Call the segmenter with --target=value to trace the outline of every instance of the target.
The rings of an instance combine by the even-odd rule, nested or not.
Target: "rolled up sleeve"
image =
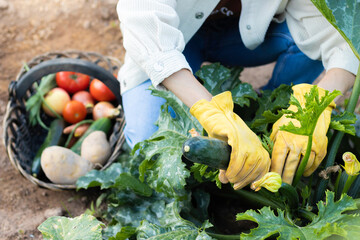
[[[356,75],[359,64],[359,61],[347,43],[337,30],[332,26],[320,12],[311,2],[310,0],[291,0],[287,6],[285,16],[291,34],[295,42],[301,51],[312,59],[322,60],[325,69],[328,70],[334,68],[339,68],[344,69]]]
[[[179,23],[179,17],[175,11],[177,0],[119,0],[117,6],[117,11],[120,22],[120,26],[123,36],[123,44],[127,54],[147,75],[151,80],[155,87],[159,86],[163,80],[181,69],[191,69],[182,52],[185,46],[185,42],[182,32],[178,29]]]

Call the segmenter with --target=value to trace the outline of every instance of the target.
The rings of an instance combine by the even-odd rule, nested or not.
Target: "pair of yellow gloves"
[[[221,182],[225,183],[229,182],[233,183],[234,189],[240,189],[253,182],[259,179],[269,171],[279,173],[282,177],[283,182],[291,184],[302,156],[305,155],[307,144],[307,136],[297,135],[284,131],[279,130],[280,126],[288,124],[289,120],[293,122],[295,126],[299,126],[299,121],[283,116],[274,124],[270,138],[274,142],[274,146],[271,159],[268,152],[263,147],[261,142],[257,136],[233,110],[234,106],[230,92],[224,92],[213,97],[210,102],[203,99],[195,103],[190,110],[191,114],[196,117],[207,132],[209,136],[226,141],[232,148],[229,165],[226,171],[220,170],[219,178]],[[318,120],[314,134],[311,154],[305,169],[304,176],[309,176],[314,172],[326,155],[327,143],[327,139],[326,135],[331,119],[331,112],[335,104],[331,104],[322,114]],[[304,94],[309,92],[313,85],[307,84],[300,84],[293,87],[293,94],[303,107],[305,104]],[[325,92],[324,89],[318,88],[321,97]],[[296,111],[296,106],[290,106],[289,109]]]

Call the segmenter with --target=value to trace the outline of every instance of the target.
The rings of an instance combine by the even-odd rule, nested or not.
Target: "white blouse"
[[[201,26],[220,0],[118,0],[117,9],[120,22],[120,26],[123,36],[123,44],[126,51],[124,63],[118,74],[122,93],[134,87],[150,78],[155,87],[160,87],[163,80],[172,74],[182,69],[191,69],[182,52],[186,44]],[[302,52],[312,59],[321,59],[326,70],[333,68],[341,68],[356,74],[359,62],[346,42],[333,26],[329,23],[309,0],[241,0],[242,8],[239,23],[239,29],[242,40],[247,48],[254,49],[262,43],[271,21],[286,21],[291,34],[295,42]]]

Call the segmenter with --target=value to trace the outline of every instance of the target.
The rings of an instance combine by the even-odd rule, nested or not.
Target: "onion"
[[[93,108],[94,104],[94,100],[90,93],[87,91],[78,91],[72,96],[72,100],[75,100],[83,103],[86,108],[89,109]]]
[[[106,117],[109,118],[114,118],[120,114],[120,110],[119,109],[114,107],[110,102],[105,101],[101,101],[96,104],[95,105],[92,112],[93,116],[94,121],[95,120]]]

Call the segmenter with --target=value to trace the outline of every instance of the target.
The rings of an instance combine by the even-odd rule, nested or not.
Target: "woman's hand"
[[[234,105],[232,99],[231,92],[228,91],[214,96],[210,102],[204,99],[197,101],[190,109],[191,114],[196,117],[207,132],[209,136],[226,141],[232,148],[229,165],[226,172],[221,171],[220,179],[224,184],[228,181],[234,184],[234,189],[240,189],[252,182],[253,182],[259,179],[269,171],[270,163],[269,153],[264,149],[261,142],[255,133],[251,131],[249,127],[245,123],[238,115],[233,112]]]
[[[293,134],[286,131],[279,130],[280,126],[286,125],[291,121],[296,127],[300,124],[297,120],[288,118],[284,115],[274,124],[270,138],[274,143],[271,162],[271,171],[279,173],[282,177],[283,182],[290,184],[292,183],[295,173],[302,158],[305,154],[307,148],[308,138],[307,136]],[[323,112],[318,119],[315,130],[313,134],[311,153],[303,174],[305,176],[311,175],[318,167],[326,155],[327,151],[327,146],[328,140],[326,135],[328,130],[331,119],[331,110],[335,107],[335,103],[331,103]],[[309,92],[313,85],[307,84],[298,84],[293,87],[293,93],[295,97],[300,103],[303,106],[305,106],[305,100],[304,95]],[[320,97],[325,94],[325,90],[321,88],[318,88]],[[288,108],[293,111],[298,111],[295,106],[292,105]]]

